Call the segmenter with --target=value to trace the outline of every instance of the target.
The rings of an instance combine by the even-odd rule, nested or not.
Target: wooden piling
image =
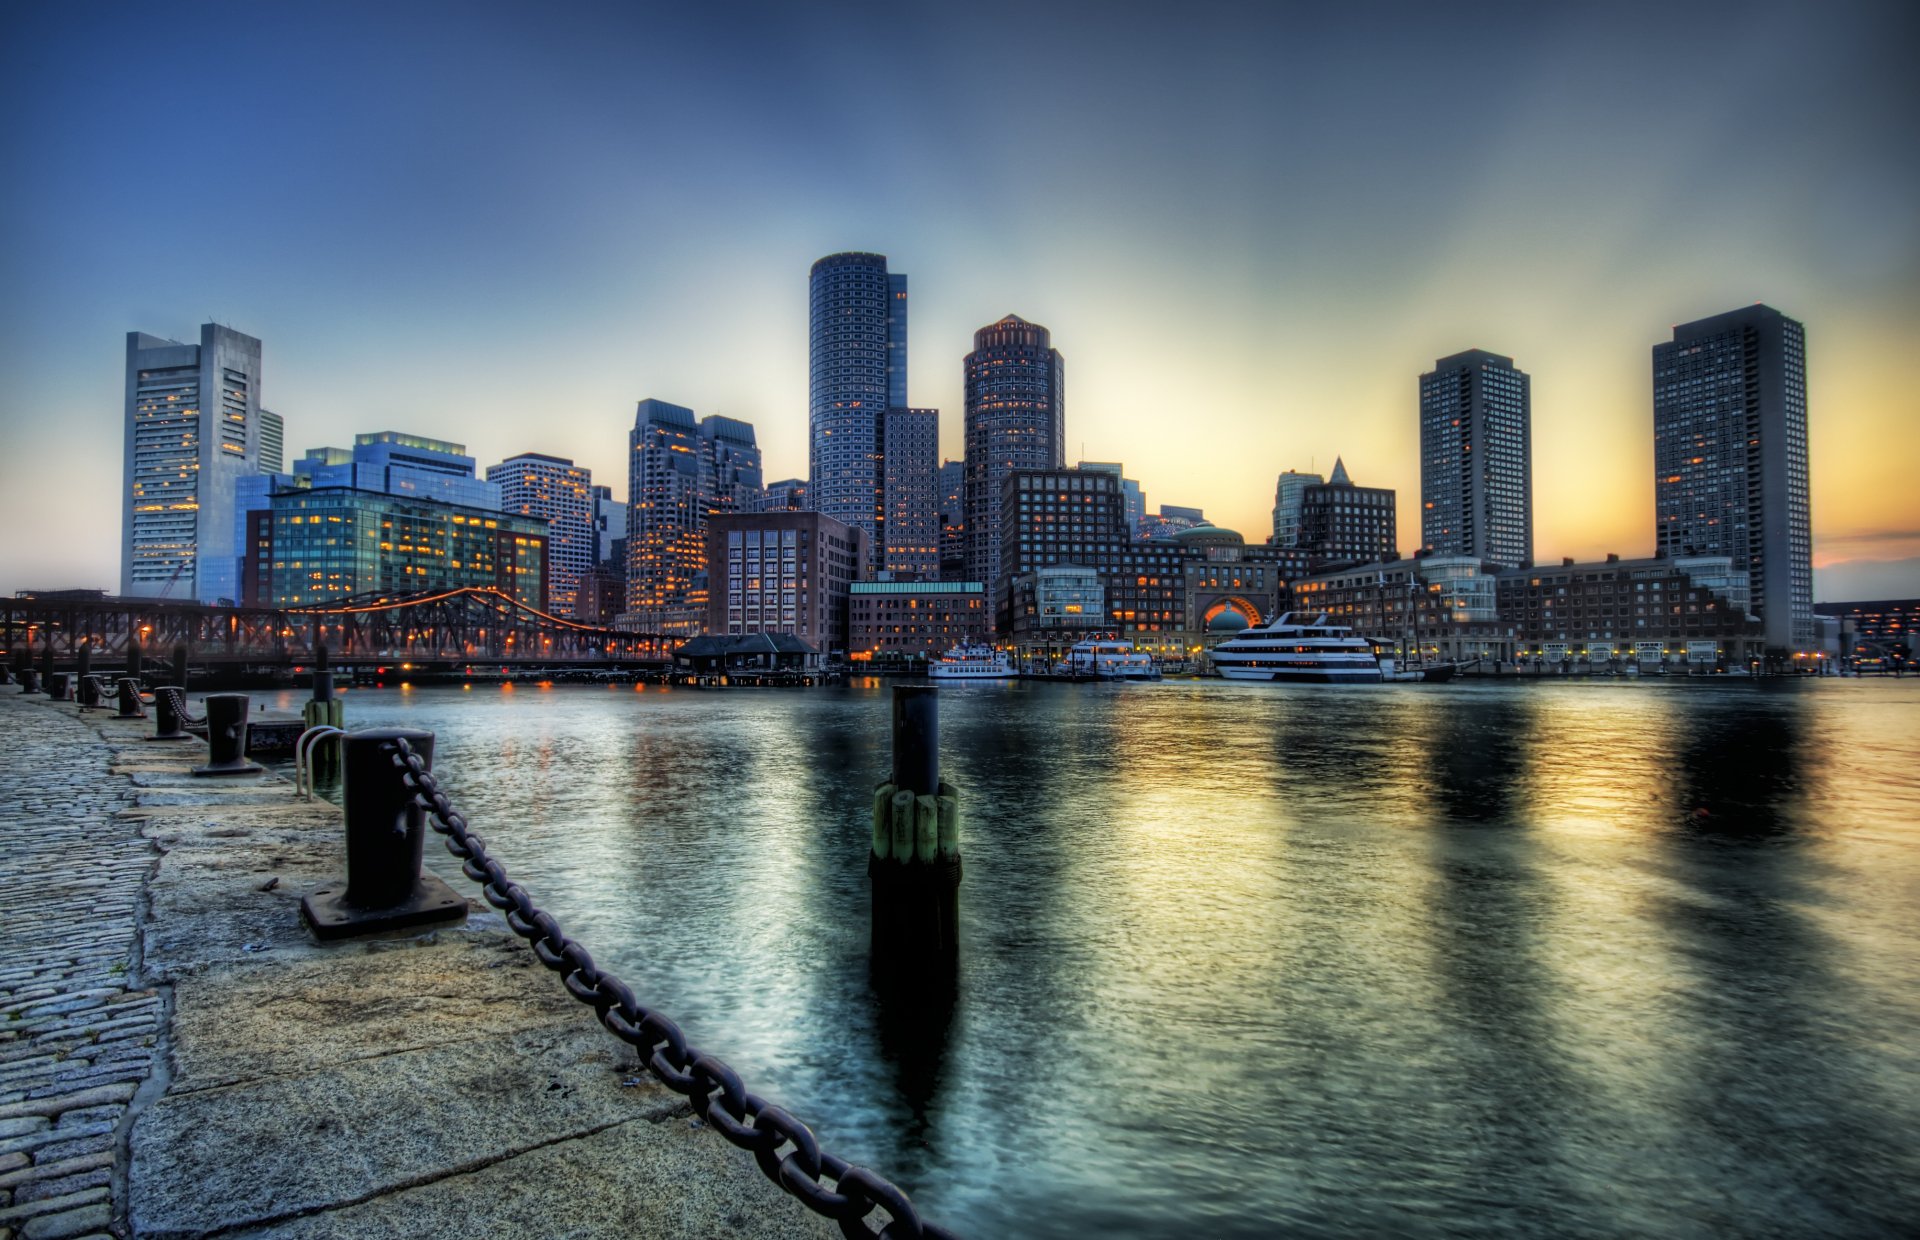
[[[892,778],[875,786],[872,803],[872,839],[868,867],[872,885],[872,961],[876,980],[890,986],[918,986],[951,974],[958,958],[958,891],[961,875],[958,798],[954,787],[939,780],[937,687],[901,686],[894,689]]]

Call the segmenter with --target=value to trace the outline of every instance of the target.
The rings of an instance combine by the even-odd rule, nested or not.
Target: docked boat
[[[1223,678],[1288,683],[1380,683],[1384,677],[1374,643],[1345,626],[1329,625],[1324,613],[1310,623],[1298,623],[1290,611],[1263,627],[1246,629],[1211,650],[1213,665]]]
[[[928,669],[929,677],[936,680],[992,680],[1013,679],[1017,675],[1008,653],[983,644],[958,646],[951,649]]]
[[[1069,650],[1067,667],[1070,674],[1105,680],[1159,680],[1160,674],[1148,653],[1136,650],[1130,642],[1118,639],[1097,639],[1082,640]]]

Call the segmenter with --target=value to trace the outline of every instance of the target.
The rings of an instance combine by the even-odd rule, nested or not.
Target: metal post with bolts
[[[893,778],[874,789],[872,846],[867,867],[872,883],[872,959],[877,976],[903,981],[952,968],[958,960],[958,890],[962,876],[957,793],[939,778],[938,688],[934,686],[896,686],[893,691]]]
[[[90,673],[80,677],[77,687],[77,697],[82,710],[93,710],[101,707],[108,693],[102,674]]]
[[[146,739],[154,741],[171,741],[196,739],[184,729],[180,708],[184,703],[184,692],[175,686],[158,686],[155,690],[154,697],[156,724],[156,734]]]
[[[46,677],[47,695],[50,699],[57,701],[72,701],[72,688],[69,681],[70,674],[65,672],[53,672]]]
[[[139,680],[133,674],[118,679],[118,709],[115,719],[145,719],[147,715],[142,702]]]
[[[303,706],[303,723],[305,729],[326,726],[344,729],[344,701],[335,695],[328,648],[323,643],[316,645],[311,700]],[[311,759],[313,775],[316,780],[337,778],[339,773],[340,751],[338,746],[316,746]]]
[[[434,733],[410,729],[376,729],[343,735],[343,805],[346,829],[346,879],[309,894],[301,900],[301,917],[317,939],[326,940],[396,931],[465,920],[468,902],[439,878],[422,871],[427,813],[396,762],[395,740],[404,739],[431,769]]]
[[[262,773],[265,768],[245,758],[248,733],[249,695],[228,693],[208,695],[204,702],[210,758],[206,765],[190,768],[192,776],[236,776]]]
[[[37,694],[41,692],[42,688],[38,671],[30,666],[20,673],[21,694]]]
[[[92,689],[88,682],[91,671],[91,663],[92,649],[90,640],[81,640],[77,653],[77,666],[73,681],[78,701],[82,708],[90,708],[98,704],[97,699],[90,700]]]

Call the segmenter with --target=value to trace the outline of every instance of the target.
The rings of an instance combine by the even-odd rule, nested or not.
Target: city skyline
[[[640,34],[615,12],[526,26],[486,13],[462,27],[471,53],[527,42],[524,78],[485,84],[479,56],[426,66],[407,60],[432,23],[403,13],[390,52],[346,48],[351,74],[291,50],[319,15],[247,15],[234,21],[234,81],[141,87],[125,66],[170,48],[188,56],[196,23],[16,14],[3,58],[12,180],[42,189],[1,206],[7,280],[4,526],[59,528],[62,538],[8,541],[0,589],[113,584],[119,516],[46,468],[70,438],[118,430],[125,332],[189,336],[207,318],[263,340],[262,402],[285,418],[287,457],[386,424],[460,440],[483,462],[537,450],[618,479],[634,401],[658,394],[755,425],[771,477],[806,474],[807,263],[843,249],[881,253],[914,277],[912,406],[942,408],[941,457],[960,457],[961,365],[973,329],[1012,313],[1048,325],[1075,369],[1065,457],[1123,462],[1154,504],[1193,505],[1258,542],[1268,530],[1275,475],[1346,462],[1371,483],[1400,492],[1400,547],[1418,547],[1417,377],[1438,358],[1476,347],[1511,357],[1533,377],[1536,557],[1654,551],[1650,351],[1673,326],[1761,301],[1806,324],[1814,563],[1905,560],[1886,587],[1815,588],[1819,598],[1920,594],[1920,500],[1904,486],[1903,451],[1920,409],[1900,362],[1920,332],[1913,160],[1895,140],[1916,93],[1894,61],[1914,18],[1892,7],[1840,13],[1694,6],[1662,18],[1662,40],[1641,39],[1649,13],[1438,20],[1415,12],[1347,19],[1289,9],[1243,33],[1218,9],[1178,30],[1060,10],[981,85],[944,71],[872,110],[804,57],[850,27],[764,14],[734,75],[773,74],[747,101],[695,116],[709,85],[652,122],[625,87],[566,85],[536,111],[543,126],[591,117],[584,134],[544,149],[539,124],[510,125],[479,169],[482,139],[561,75]],[[168,144],[123,125],[128,108],[151,108],[182,132],[226,113],[235,86],[259,99],[243,132],[272,137],[222,208],[113,188],[164,167]],[[1050,141],[1006,152],[959,128],[955,116],[1045,55],[1084,59],[1058,86],[1033,79],[1025,94]],[[809,124],[813,151],[903,173],[854,201],[774,147]],[[955,67],[975,39],[957,20],[921,12],[892,29],[902,47]],[[1414,108],[1450,51],[1520,65],[1506,85],[1459,87]],[[690,50],[683,86],[719,64],[719,27],[651,19]],[[1791,64],[1798,88],[1762,135],[1745,124]],[[1152,47],[1169,84],[1135,101],[1124,69]],[[477,103],[471,118],[429,103],[433,93]],[[795,106],[776,122],[759,111],[783,88]],[[638,178],[658,188],[645,203],[623,198]]]

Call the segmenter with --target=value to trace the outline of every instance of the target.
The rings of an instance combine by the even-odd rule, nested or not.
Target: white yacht
[[[1148,653],[1136,650],[1130,642],[1124,640],[1095,638],[1079,642],[1070,649],[1067,666],[1070,673],[1108,680],[1158,680],[1161,676]]]
[[[951,649],[928,669],[929,678],[939,680],[990,680],[1013,679],[1017,675],[1008,653],[983,644],[958,646]]]
[[[1382,670],[1372,642],[1347,627],[1328,624],[1324,613],[1310,623],[1296,623],[1293,613],[1285,613],[1265,627],[1246,629],[1213,649],[1210,656],[1217,671],[1226,679],[1303,683],[1380,683],[1383,679]]]

